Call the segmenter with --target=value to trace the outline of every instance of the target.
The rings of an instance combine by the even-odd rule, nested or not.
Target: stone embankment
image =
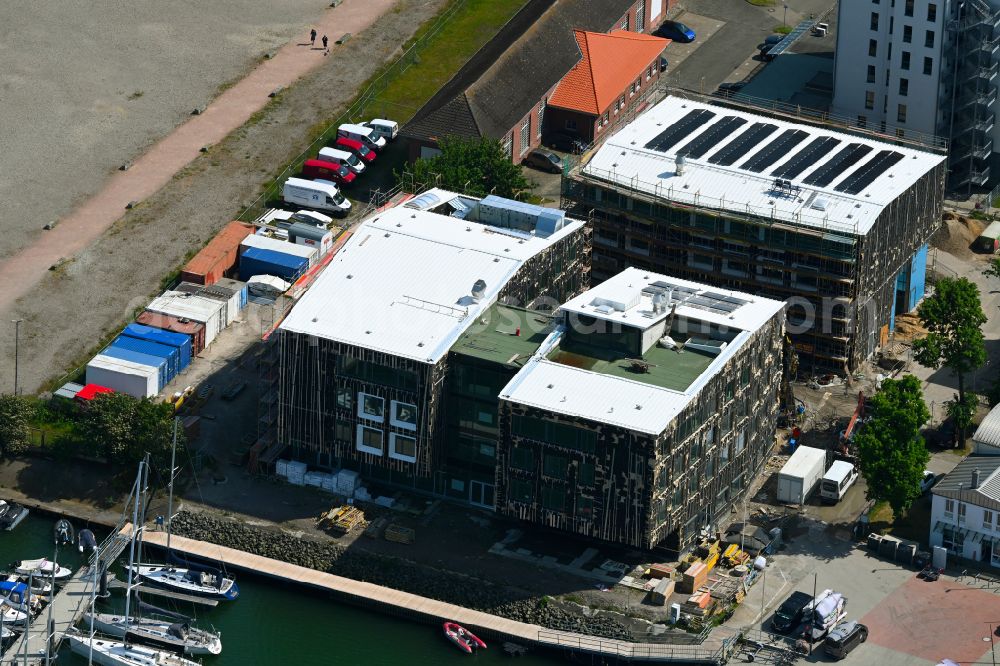
[[[504,617],[549,628],[614,639],[634,640],[633,635],[623,623],[604,614],[597,614],[587,617],[569,612],[549,602],[512,587],[497,585],[488,581],[430,567],[407,560],[346,548],[334,543],[296,537],[285,532],[216,517],[207,514],[184,511],[176,515],[172,523],[173,533],[305,567],[357,580],[369,582]]]

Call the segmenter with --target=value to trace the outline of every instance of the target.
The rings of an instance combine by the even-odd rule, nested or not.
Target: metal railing
[[[620,659],[638,661],[675,661],[689,664],[694,663],[717,664],[722,662],[726,647],[725,641],[714,649],[697,645],[656,644],[650,643],[631,643],[623,641],[548,630],[540,630],[537,637],[538,643],[548,647],[570,651],[616,657]]]

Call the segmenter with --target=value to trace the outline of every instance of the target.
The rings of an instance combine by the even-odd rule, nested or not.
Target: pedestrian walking
[[[314,46],[315,44],[316,39],[317,35],[317,31],[315,29],[311,29],[310,34],[310,42],[311,46]]]
[[[324,34],[322,37],[322,44],[324,49],[328,49],[328,39],[327,35]]]

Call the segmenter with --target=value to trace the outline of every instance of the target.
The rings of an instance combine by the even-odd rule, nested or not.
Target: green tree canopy
[[[15,454],[21,452],[28,447],[30,440],[30,422],[33,412],[33,408],[27,397],[10,394],[2,394],[0,398],[0,453],[7,455]]]
[[[920,485],[929,456],[919,429],[928,421],[930,416],[917,378],[909,375],[899,380],[886,379],[871,401],[871,417],[855,437],[861,471],[867,483],[869,499],[887,501],[897,516],[903,515],[920,493]]]
[[[499,141],[487,138],[470,140],[447,137],[439,141],[441,153],[430,159],[419,159],[402,174],[397,173],[397,178],[404,184],[418,183],[427,187],[436,186],[481,197],[491,194],[512,199],[520,199],[528,192],[529,186],[522,172],[521,166],[512,163]]]
[[[80,433],[86,442],[95,448],[95,452],[116,464],[132,466],[142,459],[146,452],[150,453],[155,464],[168,461],[172,444],[174,409],[171,405],[144,399],[140,400],[121,393],[98,394],[89,404],[81,416]],[[178,447],[183,445],[183,429],[178,431]]]
[[[966,408],[970,403],[965,392],[965,375],[982,366],[986,360],[985,341],[980,327],[988,320],[982,309],[978,287],[966,278],[943,278],[936,283],[934,294],[922,302],[918,309],[918,315],[922,324],[929,332],[925,337],[914,341],[914,356],[920,364],[930,368],[947,367],[955,373],[958,381],[958,394],[955,408],[949,407],[949,413],[954,417],[960,445],[964,443],[966,429],[970,424],[974,411]]]

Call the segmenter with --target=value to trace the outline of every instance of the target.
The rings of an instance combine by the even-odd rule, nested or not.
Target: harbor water
[[[223,644],[222,655],[199,658],[205,666],[249,666],[283,664],[302,666],[362,665],[369,666],[430,666],[467,663],[470,659],[479,666],[509,662],[500,644],[488,641],[490,648],[472,656],[462,653],[445,639],[439,625],[422,624],[378,614],[336,602],[302,587],[247,575],[236,575],[242,595],[234,602],[222,602],[215,608],[193,607],[189,604],[174,605],[170,600],[151,597],[145,599],[148,603],[185,613],[193,613],[198,625],[221,632]],[[53,557],[53,518],[33,514],[12,532],[0,532],[0,563],[6,565],[21,559]],[[539,666],[565,663],[556,657],[528,654],[513,661],[520,666]],[[84,560],[75,549],[62,549],[59,556],[60,564],[76,569]],[[73,654],[64,646],[58,661],[65,666],[86,666],[86,660]],[[123,604],[121,589],[113,593],[110,607],[121,608]],[[158,559],[154,552],[149,559]]]

